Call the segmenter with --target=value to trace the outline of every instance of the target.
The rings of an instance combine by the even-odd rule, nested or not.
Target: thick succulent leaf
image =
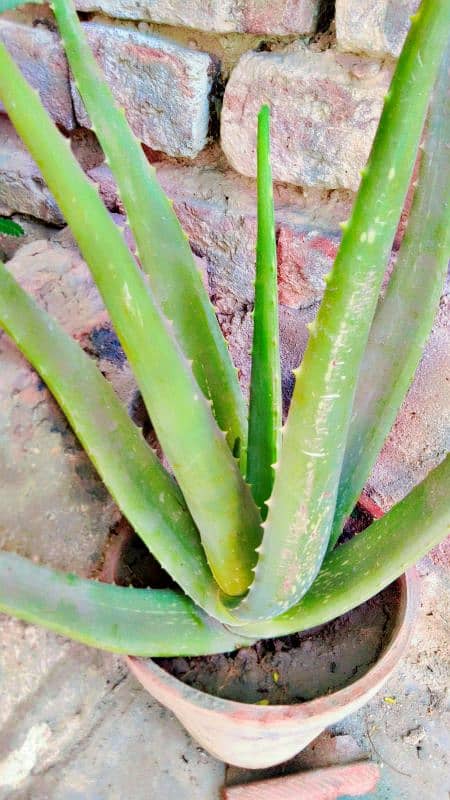
[[[13,220],[4,217],[0,217],[0,235],[8,235],[12,236],[17,237],[24,235],[24,231],[22,227],[17,223]]]
[[[359,368],[366,344],[383,276],[414,164],[429,99],[446,44],[450,22],[450,4],[424,0],[412,23],[388,94],[367,167],[331,273],[317,318],[311,327],[309,340],[302,364],[296,372],[296,381],[287,423],[283,433],[283,442],[254,582],[238,613],[250,619],[273,617],[295,604],[306,592],[318,573],[328,544],[335,507],[337,491]]]
[[[407,570],[448,535],[450,531],[450,455],[437,467],[402,501],[363,532],[337,548],[327,556],[315,581],[302,601],[274,620],[256,623],[239,628],[239,632],[259,638],[278,637],[317,626],[325,623],[354,608],[379,592]]]
[[[141,265],[148,275],[151,287],[166,317],[173,321],[173,331],[187,358],[192,360],[192,368],[199,385],[207,397],[211,398],[215,416],[221,429],[227,432],[227,440],[232,451],[239,455],[240,449],[245,463],[246,431],[246,409],[237,376],[200,274],[192,255],[188,241],[173,210],[171,201],[166,197],[157,180],[155,170],[148,162],[121,109],[116,107],[109,89],[87,43],[71,0],[53,0],[52,5],[71,67],[88,113],[118,184],[119,192],[135,237]]]
[[[277,264],[272,179],[270,160],[270,112],[268,106],[262,106],[258,119],[257,152],[258,229],[257,236],[254,320],[249,418],[247,478],[256,502],[265,518],[266,514],[265,502],[271,495],[274,477],[273,465],[277,462],[281,440],[282,413],[281,408],[281,385],[278,316],[277,281]]]
[[[220,592],[208,566],[198,533],[180,491],[145,441],[139,429],[133,424],[110,384],[103,376],[95,364],[60,326],[34,303],[0,262],[0,327],[5,329],[41,376],[55,397],[108,489],[133,527],[163,567],[195,602],[219,618],[228,620],[229,616],[220,603]]]
[[[394,271],[385,296],[377,308],[360,371],[339,487],[337,504],[329,548],[333,547],[340,535],[345,519],[351,512],[373,467],[383,443],[391,428],[418,364],[433,323],[445,279],[450,251],[450,79],[449,75],[450,53],[448,48],[431,102],[418,181],[406,232]]]
[[[233,650],[252,641],[230,631],[209,617],[186,597],[169,590],[148,590],[120,587],[81,578],[42,566],[9,552],[0,552],[0,611],[23,620],[43,626],[62,635],[107,651],[145,657],[155,656],[202,655]]]
[[[260,542],[260,515],[236,462],[212,414],[210,404],[199,388],[188,363],[158,307],[142,273],[134,261],[121,234],[76,160],[67,141],[51,122],[36,93],[27,83],[4,47],[0,44],[0,96],[14,125],[33,156],[69,225],[99,289],[136,378],[160,442],[170,463],[201,536],[212,571],[224,592],[231,595],[240,595],[247,589],[253,575],[251,571],[256,559],[255,548]]]

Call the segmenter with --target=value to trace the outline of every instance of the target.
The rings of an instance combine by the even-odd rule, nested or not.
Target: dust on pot
[[[418,584],[415,572],[411,570],[373,598],[332,622],[297,634],[261,641],[235,652],[203,657],[151,659],[127,658],[129,668],[146,689],[160,702],[174,713],[187,730],[209,753],[223,761],[246,768],[263,768],[285,761],[305,747],[327,727],[356,711],[372,698],[392,673],[408,646],[418,603]],[[126,523],[121,522],[110,539],[100,579],[126,585],[161,587],[173,586],[171,580]],[[364,497],[346,527],[343,537],[349,538],[383,513],[370,499]]]

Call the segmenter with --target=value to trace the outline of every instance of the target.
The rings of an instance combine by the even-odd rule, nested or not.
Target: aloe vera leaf
[[[117,182],[121,198],[134,234],[141,265],[149,277],[151,288],[166,317],[172,321],[175,335],[187,358],[192,360],[192,370],[204,394],[212,400],[214,413],[220,428],[227,432],[227,440],[232,451],[241,456],[245,468],[246,428],[246,408],[235,370],[186,236],[173,210],[172,203],[162,190],[157,180],[155,170],[148,162],[122,111],[118,108],[87,43],[71,0],[53,0],[52,5],[68,58],[87,111]]]
[[[180,491],[129,417],[110,384],[103,376],[95,364],[60,326],[33,301],[0,262],[0,325],[14,340],[21,351],[37,370],[56,399],[105,484],[134,529],[163,567],[195,602],[217,618],[227,621],[231,618],[220,602],[220,592],[208,566],[198,533]]]
[[[0,44],[0,95],[12,122],[33,156],[69,225],[99,289],[136,378],[160,442],[171,465],[192,516],[199,530],[211,570],[225,594],[240,595],[247,589],[253,576],[251,571],[256,559],[255,548],[260,542],[260,515],[236,462],[211,412],[210,403],[199,389],[188,363],[158,307],[122,236],[72,153],[68,142],[53,125],[41,103],[37,92],[28,85],[4,46]]]
[[[0,552],[0,611],[23,620],[43,626],[64,636],[107,651],[145,657],[156,656],[203,655],[233,650],[240,646],[251,643],[249,639],[229,630],[197,608],[188,597],[169,590],[150,590],[121,587],[82,578],[46,567],[9,552]]]
[[[432,98],[418,181],[407,228],[395,268],[384,298],[377,308],[360,371],[338,492],[338,499],[329,547],[333,547],[340,535],[345,519],[351,512],[375,463],[384,441],[390,430],[415,372],[431,329],[444,284],[450,252],[450,110],[449,77],[450,51],[447,51]]]
[[[254,320],[249,416],[247,479],[251,486],[254,499],[265,518],[266,514],[265,502],[271,495],[274,477],[273,465],[277,462],[280,448],[282,418],[277,286],[277,263],[272,180],[270,160],[270,109],[265,104],[259,112],[257,138],[257,182],[258,204],[258,230],[257,234]]]
[[[298,602],[308,589],[319,571],[328,544],[335,507],[337,491],[359,368],[367,340],[382,280],[414,164],[429,99],[446,44],[450,22],[450,3],[425,0],[414,17],[387,96],[367,167],[364,172],[351,217],[344,229],[342,240],[316,320],[312,325],[303,363],[296,372],[296,381],[276,475],[253,585],[237,613],[250,619],[274,617]]]
[[[8,235],[16,237],[24,236],[24,230],[19,224],[12,220],[8,218],[0,217],[0,235]]]
[[[450,533],[450,454],[441,464],[429,473],[425,480],[382,518],[374,522],[364,531],[345,544],[339,546],[327,556],[314,583],[299,603],[277,618],[267,621],[246,625],[239,629],[240,634],[260,638],[277,637],[304,630],[323,624],[351,610],[375,595],[406,571]]]

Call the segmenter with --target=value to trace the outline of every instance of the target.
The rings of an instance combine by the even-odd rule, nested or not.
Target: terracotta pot
[[[337,692],[301,704],[264,706],[236,702],[215,697],[187,685],[175,678],[149,659],[126,658],[129,668],[150,694],[171,711],[199,744],[213,756],[228,763],[247,768],[264,768],[287,760],[303,749],[326,728],[358,710],[375,695],[392,673],[408,647],[413,628],[419,597],[417,576],[413,570],[399,579],[400,597],[398,614],[390,642],[375,665],[361,678]]]
[[[411,570],[398,580],[399,602],[390,640],[377,661],[364,675],[344,688],[322,697],[299,704],[264,706],[222,699],[198,690],[182,682],[164,670],[151,659],[127,658],[127,663],[131,671],[152,696],[173,712],[180,722],[199,744],[212,755],[225,762],[247,768],[264,768],[280,763],[294,756],[328,727],[357,711],[376,694],[395,669],[408,647],[419,601],[418,579],[415,570]],[[120,554],[120,548],[116,542],[106,560],[103,580],[111,580]],[[129,533],[125,529],[122,540],[125,547],[129,539]],[[370,512],[374,517],[382,514],[377,512],[370,505]],[[363,501],[362,508],[369,511]]]

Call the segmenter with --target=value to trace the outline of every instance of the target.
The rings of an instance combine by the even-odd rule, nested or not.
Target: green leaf
[[[274,467],[278,459],[281,440],[282,418],[277,286],[277,265],[272,180],[270,161],[270,108],[265,105],[260,110],[258,119],[257,150],[258,224],[256,262],[255,297],[249,420],[247,479],[251,486],[254,498],[265,518],[266,514],[265,502],[271,495],[274,478]]]
[[[240,646],[251,644],[252,640],[235,632],[231,632],[201,611],[185,596],[169,590],[146,590],[121,587],[84,579],[39,565],[12,553],[0,552],[0,611],[46,628],[86,644],[112,652],[145,657],[156,656],[202,655],[233,650]]]
[[[255,549],[260,540],[260,515],[237,464],[212,414],[210,404],[201,391],[184,356],[119,231],[71,151],[70,144],[51,122],[36,93],[27,83],[4,47],[0,44],[0,95],[12,122],[33,156],[69,225],[99,289],[136,378],[159,440],[172,467],[191,514],[199,530],[209,563],[217,582],[226,594],[239,595],[246,591],[253,576],[251,571],[256,559]]]
[[[239,629],[239,633],[259,638],[277,637],[304,630],[323,624],[353,609],[379,592],[412,566],[449,534],[450,530],[450,454],[438,467],[431,471],[425,480],[413,489],[411,493],[385,515],[347,543],[340,546],[327,556],[317,577],[309,591],[297,605],[273,620],[246,625]]]
[[[135,530],[162,566],[197,604],[224,621],[229,621],[229,615],[220,603],[219,590],[208,567],[198,533],[179,490],[144,439],[139,429],[133,424],[110,384],[76,342],[22,290],[6,268],[0,262],[0,324],[12,337],[22,352],[37,370],[56,399],[109,491]]]
[[[4,217],[0,217],[0,235],[11,235],[9,236],[19,237],[24,235],[24,230],[19,224],[12,220]]]
[[[150,280],[151,288],[166,317],[172,321],[174,333],[187,358],[192,360],[193,373],[204,394],[212,400],[214,413],[220,428],[227,432],[227,440],[233,453],[241,451],[245,468],[246,432],[246,409],[236,373],[201,276],[192,255],[188,241],[173,210],[172,203],[163,192],[156,178],[155,170],[148,162],[122,111],[116,107],[111,93],[87,43],[71,0],[53,0],[53,8],[69,62],[88,113],[118,185],[120,195],[136,240],[140,261]]]
[[[450,107],[449,78],[450,52],[448,48],[431,102],[418,182],[406,232],[394,271],[385,296],[377,308],[360,371],[341,476],[330,548],[337,542],[346,518],[351,512],[373,467],[384,441],[390,430],[415,372],[431,329],[444,284],[450,252],[450,164],[448,151],[450,139]]]
[[[335,508],[337,491],[358,374],[384,273],[412,171],[429,99],[447,41],[450,24],[450,4],[424,0],[412,23],[388,93],[368,164],[365,170],[350,220],[345,227],[342,240],[317,318],[311,327],[309,340],[302,364],[296,372],[296,382],[287,423],[283,432],[283,443],[253,585],[237,614],[253,619],[276,616],[299,601],[315,579],[327,548]]]

